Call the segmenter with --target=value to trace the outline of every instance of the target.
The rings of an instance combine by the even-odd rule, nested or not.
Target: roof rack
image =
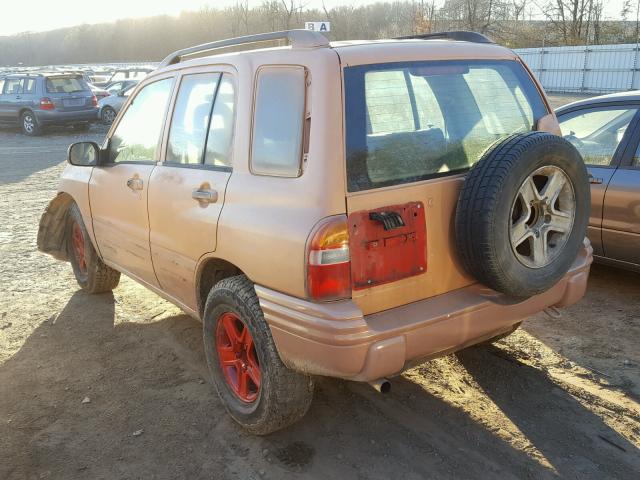
[[[444,39],[477,43],[489,43],[493,44],[494,42],[486,36],[480,33],[471,31],[446,31],[442,32],[428,33],[422,34],[418,34],[400,37],[396,37],[395,40],[412,39],[430,40],[433,39]]]
[[[250,35],[207,43],[179,50],[168,55],[160,64],[160,68],[180,62],[183,57],[217,49],[239,45],[285,39],[288,40],[293,48],[306,48],[329,47],[328,39],[318,32],[300,29],[289,30]]]

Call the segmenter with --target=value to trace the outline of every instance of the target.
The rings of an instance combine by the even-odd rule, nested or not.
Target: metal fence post
[[[580,92],[583,93],[585,92],[585,86],[587,70],[589,52],[590,52],[588,44],[586,47],[585,45],[582,73]]]
[[[636,43],[634,49],[634,57],[632,70],[631,81],[629,88],[629,90],[633,90],[634,89],[636,74],[638,67],[638,61],[639,45],[640,44]]]
[[[539,68],[539,79],[538,79],[541,84],[544,85],[543,79],[544,67],[544,56],[545,50],[544,46],[540,49]]]

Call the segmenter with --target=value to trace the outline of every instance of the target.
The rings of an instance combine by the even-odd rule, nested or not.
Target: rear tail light
[[[312,300],[325,301],[351,297],[351,269],[347,217],[343,215],[326,218],[316,225],[307,244],[307,293]]]
[[[41,110],[54,110],[55,107],[53,102],[52,102],[50,98],[44,97],[40,99],[40,103],[39,105]]]
[[[98,104],[98,103],[97,99],[95,95],[93,95],[92,98],[92,106],[96,107]]]

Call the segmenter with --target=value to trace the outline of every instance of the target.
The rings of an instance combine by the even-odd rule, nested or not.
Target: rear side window
[[[49,77],[46,81],[46,88],[48,93],[72,93],[90,90],[85,81],[80,77]]]
[[[430,61],[368,65],[345,68],[345,107],[348,185],[349,192],[411,182],[464,171],[477,162],[485,149],[495,141],[515,132],[532,130],[539,118],[547,114],[546,108],[535,86],[522,66],[516,61]]]
[[[291,177],[299,176],[301,169],[303,127],[305,112],[305,68],[292,66],[290,67],[266,67],[259,70],[257,80],[252,145],[251,169],[253,173],[267,175]]]
[[[221,167],[231,167],[232,142],[233,138],[235,113],[235,89],[233,80],[229,74],[223,74],[219,84],[211,117],[207,139],[204,163],[210,165]]]
[[[29,78],[25,79],[24,84],[23,93],[27,93],[31,94],[35,93],[35,90],[36,82],[34,78]]]
[[[219,83],[220,73],[188,75],[183,77],[178,94],[171,124],[166,162],[196,165],[202,163],[208,127],[214,98]]]

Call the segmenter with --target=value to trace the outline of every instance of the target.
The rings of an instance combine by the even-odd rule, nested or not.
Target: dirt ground
[[[112,294],[89,296],[79,291],[68,265],[36,252],[37,222],[47,202],[54,194],[68,144],[82,137],[60,130],[32,140],[6,128],[0,131],[0,431],[0,479],[318,479],[527,478],[638,479],[640,465],[640,275],[595,265],[592,271],[587,296],[556,320],[541,314],[529,319],[517,333],[493,346],[476,347],[416,367],[394,381],[391,393],[382,396],[366,385],[320,378],[308,417],[287,430],[262,438],[246,434],[227,416],[210,383],[201,345],[201,325],[126,277]],[[87,137],[99,140],[105,129],[95,127]]]

